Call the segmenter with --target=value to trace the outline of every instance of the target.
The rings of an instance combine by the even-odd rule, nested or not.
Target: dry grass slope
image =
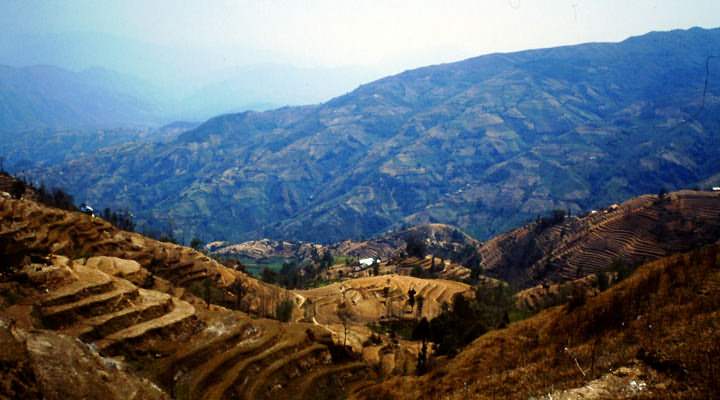
[[[415,399],[419,398],[472,399],[508,398],[515,399],[539,398],[554,391],[554,398],[671,398],[684,399],[717,398],[720,394],[720,369],[716,361],[720,356],[720,244],[715,244],[689,253],[666,257],[642,266],[629,278],[572,309],[565,305],[549,309],[529,319],[512,324],[506,329],[491,332],[479,338],[455,358],[424,376],[412,379],[393,379],[361,390],[355,397],[369,399]],[[593,397],[587,394],[597,389]]]

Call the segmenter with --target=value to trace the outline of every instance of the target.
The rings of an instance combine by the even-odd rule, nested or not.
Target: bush
[[[616,274],[616,282],[620,282],[626,278],[631,274],[633,270],[625,261],[620,258],[616,258],[611,264],[608,269],[609,272]]]
[[[538,217],[535,228],[536,232],[540,232],[546,229],[564,222],[566,215],[566,211],[561,209],[556,209],[551,212],[549,216]]]
[[[608,289],[610,285],[610,280],[608,274],[604,272],[596,272],[595,276],[596,276],[597,287],[599,291],[604,291]]]
[[[11,196],[15,199],[20,199],[23,195],[25,191],[26,187],[26,186],[23,181],[17,180],[12,183],[12,185],[10,191]]]
[[[409,256],[413,257],[422,258],[426,255],[427,251],[426,245],[423,240],[417,235],[410,235],[406,240],[406,251]]]
[[[417,265],[413,267],[410,273],[411,276],[420,278],[424,277],[425,274],[423,269],[419,266]]]
[[[586,303],[587,298],[586,293],[584,288],[578,285],[572,288],[572,293],[568,299],[567,308],[568,311],[572,311],[582,306]]]
[[[275,315],[277,319],[283,322],[288,322],[292,317],[293,312],[294,308],[294,304],[292,300],[288,299],[285,299],[276,306]]]
[[[514,309],[514,303],[511,290],[505,286],[500,286],[493,288],[477,288],[475,298],[471,300],[466,299],[462,294],[456,294],[453,298],[452,308],[445,308],[439,316],[430,321],[430,340],[437,345],[437,353],[452,356],[456,354],[465,346],[489,330],[504,328],[510,322],[509,315]]]
[[[101,213],[101,217],[115,226],[120,229],[128,231],[134,232],[135,228],[135,223],[134,223],[132,214],[128,210],[124,210],[115,212],[109,208],[105,208]]]
[[[261,280],[267,283],[273,284],[277,282],[278,276],[276,272],[269,268],[266,267],[262,269],[261,276]]]

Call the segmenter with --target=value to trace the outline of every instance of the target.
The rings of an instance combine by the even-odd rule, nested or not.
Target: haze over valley
[[[714,1],[571,2],[308,1],[68,1],[59,3],[29,0],[0,4],[0,261],[0,399],[655,399],[720,398],[720,214],[720,5]]]

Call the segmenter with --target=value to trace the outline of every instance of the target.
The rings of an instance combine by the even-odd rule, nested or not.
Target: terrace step
[[[100,339],[113,333],[131,326],[139,322],[159,317],[169,312],[173,305],[170,296],[160,292],[149,290],[139,289],[139,295],[137,301],[130,302],[127,307],[117,311],[81,320],[74,325],[62,331],[65,334],[78,337],[82,340],[88,342]]]
[[[222,399],[234,383],[238,381],[243,373],[252,365],[272,357],[278,353],[284,352],[294,348],[299,344],[296,340],[292,340],[284,336],[283,339],[260,353],[245,359],[234,365],[223,374],[220,381],[209,387],[206,393],[204,394],[203,399],[208,400],[217,400]],[[244,385],[240,383],[240,388],[235,389],[241,389]],[[244,377],[247,381],[248,376]]]
[[[339,375],[343,375],[348,374],[354,377],[361,377],[355,372],[368,369],[368,367],[366,363],[359,361],[346,364],[338,365],[330,365],[321,367],[310,373],[303,376],[295,391],[298,399],[311,399],[319,397],[314,392],[323,387],[327,385],[319,385],[320,381],[329,377],[336,377]]]
[[[108,308],[112,309],[120,305],[125,301],[131,300],[137,297],[138,293],[138,288],[129,282],[122,279],[118,279],[111,282],[110,288],[111,290],[85,296],[76,301],[42,308],[41,312],[43,320],[49,325],[56,327],[68,322],[76,319],[81,316],[96,316],[105,313]]]
[[[96,346],[100,351],[121,342],[140,337],[152,331],[169,327],[182,322],[187,319],[195,316],[195,308],[190,304],[176,298],[172,298],[173,307],[172,311],[158,318],[152,319],[116,332],[96,342]]]
[[[187,399],[211,398],[206,392],[202,398],[202,393],[211,389],[214,383],[222,380],[224,373],[239,363],[242,358],[256,354],[266,348],[274,346],[277,342],[282,334],[280,330],[275,331],[258,337],[256,336],[240,341],[235,346],[228,350],[218,353],[191,372],[190,376],[179,383],[190,388],[186,391],[189,395]]]
[[[272,374],[276,373],[284,367],[301,360],[315,353],[323,351],[327,351],[327,346],[317,343],[316,343],[290,355],[279,359],[262,370],[260,374],[256,376],[249,387],[243,394],[241,398],[246,400],[257,399],[264,396],[257,394],[263,384],[267,386],[268,381]]]

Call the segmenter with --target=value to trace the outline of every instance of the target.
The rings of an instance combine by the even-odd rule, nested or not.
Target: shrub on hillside
[[[425,243],[420,236],[416,235],[411,235],[405,240],[406,244],[406,251],[409,257],[413,257],[422,258],[426,255],[427,251],[427,247],[426,247]]]
[[[535,229],[538,233],[546,229],[564,222],[566,215],[566,211],[561,209],[557,209],[552,211],[548,216],[537,217]]]
[[[276,307],[275,312],[276,319],[277,319],[283,322],[288,322],[292,318],[293,308],[294,310],[294,305],[293,301],[289,299],[285,299],[279,303]]]
[[[436,344],[438,354],[453,356],[465,346],[484,333],[493,329],[504,328],[509,322],[509,314],[514,310],[514,303],[511,290],[503,285],[493,288],[477,288],[475,294],[475,298],[469,300],[461,294],[456,294],[453,298],[452,308],[446,307],[440,315],[430,321],[430,340]]]

